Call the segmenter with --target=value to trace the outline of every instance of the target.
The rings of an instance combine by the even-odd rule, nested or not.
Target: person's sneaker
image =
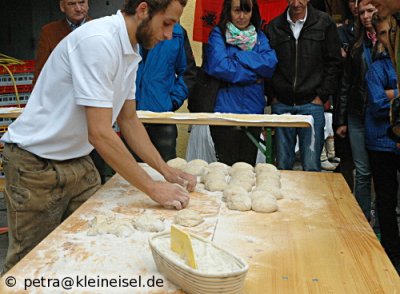
[[[341,160],[339,157],[335,157],[331,158],[328,158],[330,162],[335,164],[335,163],[339,164]]]
[[[327,160],[323,160],[322,162],[321,160],[321,169],[328,171],[334,171],[336,168],[336,166],[331,163]]]

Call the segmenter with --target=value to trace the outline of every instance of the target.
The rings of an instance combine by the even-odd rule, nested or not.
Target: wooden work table
[[[221,200],[221,193],[193,192],[189,208],[199,211],[207,220],[189,231],[210,239],[246,260],[250,264],[245,283],[245,293],[400,293],[400,279],[372,230],[368,224],[343,178],[340,174],[291,171],[283,171],[281,182],[285,198],[278,201],[280,211],[270,214],[230,211]],[[142,213],[150,213],[164,217],[166,225],[170,225],[176,212],[161,207],[116,175],[100,190],[65,221],[0,280],[0,293],[22,293],[24,279],[42,278],[51,279],[68,277],[123,277],[136,278],[140,275],[144,278],[154,276],[164,280],[164,288],[114,288],[110,289],[74,288],[71,293],[166,293],[180,293],[176,286],[168,282],[156,269],[147,240],[152,233],[135,233],[132,237],[120,238],[113,235],[87,236],[88,220],[99,214],[113,213],[119,218],[133,218]],[[30,287],[28,293],[61,293],[61,289],[37,288]],[[15,277],[17,284],[12,289],[5,285],[6,279],[11,276]],[[145,166],[146,170],[156,179],[162,179],[157,173]]]

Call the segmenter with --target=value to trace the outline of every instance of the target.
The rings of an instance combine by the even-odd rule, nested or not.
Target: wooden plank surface
[[[218,113],[189,113],[167,112],[163,112],[137,111],[138,117],[143,123],[166,124],[183,124],[206,125],[244,126],[269,127],[310,127],[312,122],[310,115],[276,115],[260,114],[256,115],[252,114],[240,114]],[[24,108],[0,108],[0,117],[5,118],[17,118],[22,112]]]
[[[279,200],[279,211],[271,214],[229,211],[221,201],[221,193],[193,193],[189,208],[197,210],[206,218],[205,222],[191,231],[209,239],[215,230],[214,241],[245,259],[250,264],[245,284],[245,293],[400,293],[400,279],[368,224],[341,175],[329,173],[311,173],[282,171],[282,183],[285,199]],[[0,280],[0,293],[20,293],[23,288],[23,280],[29,278],[61,278],[68,276],[135,277],[142,275],[143,279],[152,275],[162,279],[153,262],[147,240],[151,233],[136,233],[130,238],[119,238],[113,235],[91,237],[86,235],[88,228],[87,220],[97,215],[112,212],[120,218],[131,218],[144,212],[163,216],[167,225],[171,223],[176,211],[163,209],[117,175],[61,225]],[[180,293],[176,286],[166,281],[163,288],[113,289],[112,293]],[[72,293],[108,293],[104,290],[74,289]],[[10,275],[17,279],[17,285],[12,288],[6,287],[5,282]],[[36,288],[37,293],[55,293],[53,288]],[[162,178],[151,172],[154,177]]]

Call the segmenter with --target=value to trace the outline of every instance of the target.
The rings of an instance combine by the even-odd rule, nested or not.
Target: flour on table
[[[203,222],[204,218],[196,211],[189,209],[184,209],[177,212],[174,218],[174,223],[177,224],[187,227],[191,227],[196,226]]]

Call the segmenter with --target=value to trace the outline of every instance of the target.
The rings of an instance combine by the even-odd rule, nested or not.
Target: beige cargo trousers
[[[37,156],[20,148],[15,144],[5,144],[3,155],[3,166],[6,179],[5,194],[9,232],[9,245],[6,259],[3,274],[9,270],[65,219],[100,188],[100,177],[92,160],[89,156],[63,161],[48,160]]]

